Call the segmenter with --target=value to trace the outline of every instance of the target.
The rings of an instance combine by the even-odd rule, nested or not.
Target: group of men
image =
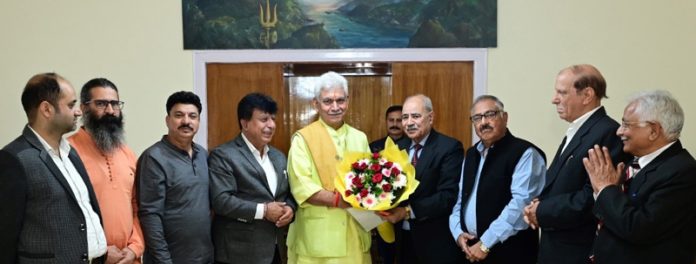
[[[20,136],[0,151],[0,198],[9,201],[0,211],[0,263],[141,263],[218,263],[370,263],[371,238],[346,209],[351,207],[333,187],[337,166],[346,151],[376,152],[384,148],[386,137],[368,145],[366,134],[343,121],[349,104],[347,79],[330,71],[319,78],[312,103],[318,114],[317,120],[293,134],[288,157],[269,144],[275,134],[277,103],[267,95],[252,93],[243,97],[237,107],[240,135],[208,152],[192,140],[198,129],[202,102],[192,92],[175,92],[166,102],[168,133],[138,157],[124,144],[123,107],[115,84],[104,78],[91,79],[81,88],[79,104],[71,83],[53,72],[32,76],[21,95],[28,122]],[[380,254],[385,263],[694,263],[696,252],[696,176],[696,161],[681,145],[679,137],[684,121],[683,111],[671,94],[661,91],[640,93],[629,101],[620,124],[607,115],[600,101],[606,97],[606,83],[600,72],[592,65],[575,65],[562,70],[557,77],[552,102],[569,127],[547,170],[545,153],[531,142],[515,137],[507,127],[508,115],[501,100],[489,94],[475,99],[469,116],[479,141],[465,151],[461,142],[433,129],[433,102],[422,94],[407,97],[402,106],[392,106],[386,111],[387,135],[409,155],[420,184],[408,200],[379,216],[395,225],[396,242],[392,245],[380,240]],[[62,136],[74,130],[80,115],[84,125],[67,139]]]

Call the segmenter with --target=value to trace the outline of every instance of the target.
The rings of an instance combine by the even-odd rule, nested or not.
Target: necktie
[[[638,161],[638,157],[634,157],[634,158],[629,167],[626,168],[626,177],[623,184],[623,188],[624,192],[628,192],[628,187],[632,179],[633,179],[640,169],[640,165]]]
[[[415,146],[414,144],[414,150],[411,162],[413,166],[416,166],[418,160],[419,152],[422,147],[420,144],[416,144]]]

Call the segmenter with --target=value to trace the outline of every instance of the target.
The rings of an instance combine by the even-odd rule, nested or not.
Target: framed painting
[[[203,50],[208,49],[343,49],[366,48],[474,48],[497,47],[497,0],[182,0],[182,12],[185,49]]]

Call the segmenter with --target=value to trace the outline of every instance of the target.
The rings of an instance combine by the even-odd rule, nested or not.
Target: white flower
[[[380,194],[378,198],[379,202],[384,201],[386,200],[391,201],[393,194],[390,192],[382,192],[384,193]]]
[[[394,180],[393,186],[394,188],[398,188],[405,187],[407,182],[406,176],[403,174],[401,174],[397,176],[395,182]]]
[[[360,203],[365,208],[370,209],[379,203],[377,201],[375,195],[370,193],[365,197],[364,197]]]

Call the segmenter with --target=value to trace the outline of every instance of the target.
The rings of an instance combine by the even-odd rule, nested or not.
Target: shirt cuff
[[[263,219],[264,216],[265,206],[263,203],[259,203],[258,205],[257,203],[256,212],[254,218],[254,219],[259,220]]]
[[[485,246],[490,249],[496,244],[498,240],[490,229],[489,228],[480,238],[480,242]]]
[[[409,209],[410,213],[410,217],[408,218],[412,219],[415,219],[416,217],[412,207],[410,205],[406,206],[409,207],[410,211]]]
[[[595,201],[596,201],[598,197],[602,191],[602,190],[606,188],[608,186],[606,186],[604,187],[595,193],[593,191],[593,196]]]

